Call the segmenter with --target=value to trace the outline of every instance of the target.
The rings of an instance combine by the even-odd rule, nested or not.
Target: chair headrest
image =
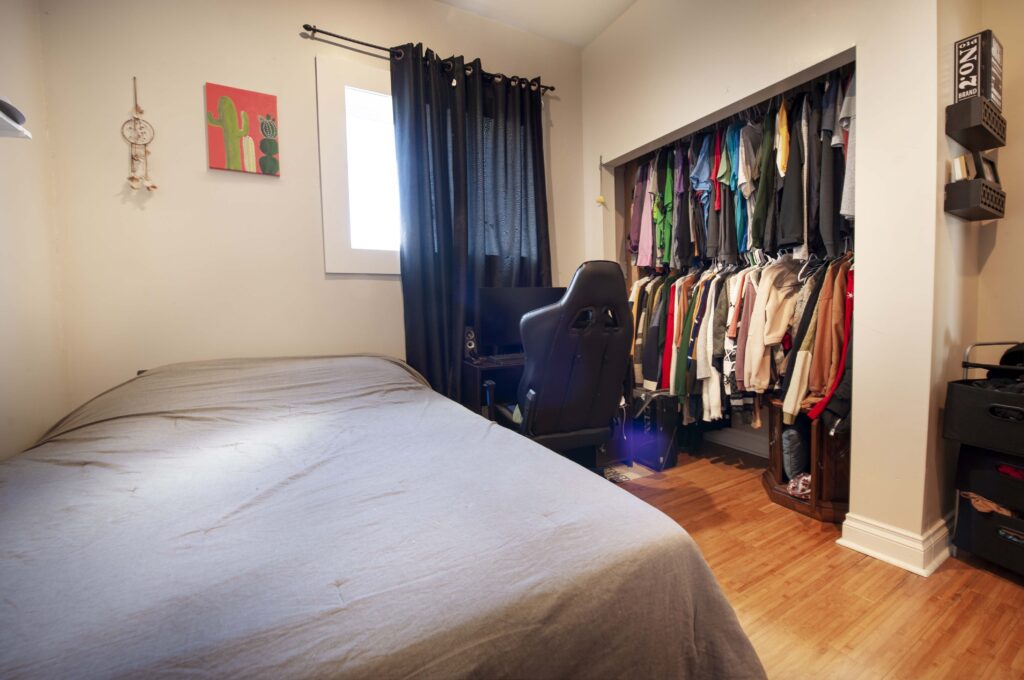
[[[620,265],[615,262],[603,260],[585,261],[576,271],[568,287],[562,304],[576,305],[595,304],[620,304],[625,298],[625,279]]]

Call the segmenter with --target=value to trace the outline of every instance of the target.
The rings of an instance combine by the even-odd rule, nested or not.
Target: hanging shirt
[[[775,129],[774,124],[776,117],[770,107],[766,114],[761,133],[761,142],[757,158],[758,175],[756,191],[754,195],[754,206],[749,226],[751,247],[756,249],[763,247],[763,238],[769,212],[774,212],[774,206],[776,194],[775,185],[775,160],[776,154],[774,148]]]
[[[692,189],[698,197],[703,213],[703,225],[707,223],[710,204],[712,184],[711,179],[711,153],[712,139],[711,135],[704,135],[696,147],[698,149],[696,159],[691,168],[691,183]]]
[[[855,73],[850,80],[839,116],[839,126],[848,133],[846,149],[846,164],[844,184],[839,213],[849,219],[854,219],[855,169],[856,111],[856,100]]]
[[[720,184],[732,187],[733,165],[732,161],[734,157],[732,146],[732,133],[733,125],[729,125],[725,130],[719,129],[720,147],[721,157],[716,178]]]
[[[801,144],[802,138],[800,130],[800,101],[795,101],[793,105],[794,115],[790,117],[791,125],[790,134],[786,137],[789,141],[789,149],[786,174],[783,181],[780,211],[778,219],[777,238],[773,244],[776,248],[795,247],[803,242],[804,199],[803,180],[803,152]]]
[[[757,162],[762,136],[762,125],[751,122],[742,127],[739,132],[737,179],[737,186],[746,199],[750,199],[754,193],[759,175],[759,169]]]
[[[653,211],[654,189],[653,185],[654,173],[652,169],[654,161],[648,164],[648,171],[644,189],[644,200],[641,215],[640,234],[638,242],[638,248],[636,264],[641,267],[648,266],[653,266],[653,252],[654,234]]]
[[[758,269],[751,269],[745,278],[742,296],[742,305],[737,326],[736,382],[739,391],[746,391],[745,383],[747,346],[751,324],[751,319],[756,302],[758,284],[762,271]]]
[[[686,145],[678,144],[674,156],[675,161],[673,171],[674,177],[671,256],[669,263],[672,268],[680,269],[684,268],[691,258],[692,246],[689,203],[687,193],[686,173],[688,152]]]
[[[831,142],[836,116],[837,91],[841,88],[838,77],[834,73],[825,85],[821,119],[820,143],[820,175],[818,213],[819,232],[828,257],[836,257],[839,238],[837,231],[837,195],[841,195],[841,181],[837,192],[836,154]]]
[[[711,177],[713,189],[714,210],[718,211],[721,210],[721,204],[722,200],[720,183],[722,183],[723,163],[728,161],[723,156],[723,131],[719,128],[714,134],[714,150],[713,161],[711,171]]]
[[[753,236],[751,229],[755,207],[756,193],[756,183],[759,177],[758,154],[761,145],[762,131],[761,125],[751,122],[740,129],[738,169],[737,176],[737,187],[743,198],[742,205],[745,209],[743,221],[743,230],[744,238],[740,246],[740,251],[749,251],[753,246]]]
[[[677,281],[672,290],[673,298],[672,304],[674,308],[673,323],[672,343],[668,350],[671,356],[668,384],[667,388],[670,394],[675,394],[674,390],[678,360],[678,343],[681,330],[682,316],[686,310],[681,307],[684,296],[683,291],[687,277],[684,277]]]
[[[646,185],[648,168],[648,164],[641,164],[638,168],[634,184],[630,220],[629,246],[630,252],[636,254],[639,248],[640,233],[643,208],[646,190]]]
[[[675,168],[675,148],[667,152],[664,181],[661,200],[663,218],[658,230],[659,242],[660,263],[668,265],[671,258],[672,237],[673,229],[672,218],[674,210],[675,190],[674,172]]]
[[[784,100],[782,101],[778,110],[775,123],[775,134],[774,143],[776,166],[779,178],[784,178],[787,170],[790,150],[790,133],[787,106]]]
[[[800,142],[802,162],[801,173],[802,215],[802,234],[800,242],[795,249],[793,254],[794,258],[801,260],[807,260],[809,255],[808,240],[808,218],[809,170],[811,165],[810,154],[810,95],[806,95],[803,99],[800,109]]]

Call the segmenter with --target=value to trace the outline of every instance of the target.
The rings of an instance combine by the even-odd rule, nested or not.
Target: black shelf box
[[[979,178],[954,182],[946,185],[944,211],[969,221],[978,221],[999,219],[1004,216],[1006,194],[998,185],[985,179]]]
[[[947,106],[945,134],[970,150],[981,151],[1004,146],[1006,142],[1006,121],[995,104],[983,97],[972,97],[966,100]]]

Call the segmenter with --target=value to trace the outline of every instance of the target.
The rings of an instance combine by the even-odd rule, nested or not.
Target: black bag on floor
[[[633,461],[658,471],[676,466],[678,457],[677,434],[680,422],[679,403],[678,398],[668,393],[642,392],[634,397],[633,422],[628,434]]]

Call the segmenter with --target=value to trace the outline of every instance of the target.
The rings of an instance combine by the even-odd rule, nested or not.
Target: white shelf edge
[[[10,137],[30,139],[32,138],[31,132],[15,122],[0,111],[0,137]]]

